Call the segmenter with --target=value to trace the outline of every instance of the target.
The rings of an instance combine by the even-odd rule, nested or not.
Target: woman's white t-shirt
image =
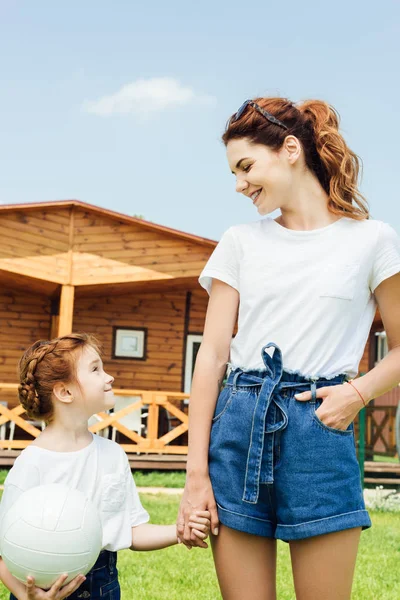
[[[21,452],[7,476],[0,508],[0,522],[2,517],[24,491],[36,486],[54,483],[60,483],[83,492],[97,507],[103,528],[103,549],[113,551],[129,548],[132,543],[132,528],[149,520],[149,515],[141,504],[126,454],[118,444],[94,434],[92,442],[82,450],[71,452],[59,452],[47,450],[34,445],[29,446]]]
[[[359,221],[344,217],[324,228],[308,231],[289,230],[269,217],[256,222],[232,227],[226,231],[200,275],[199,282],[210,294],[213,278],[219,279],[236,289],[240,295],[238,332],[231,344],[230,366],[248,369],[265,369],[261,354],[262,347],[269,342],[275,342],[283,352],[284,370],[300,373],[308,377],[331,377],[343,373],[351,377],[356,376],[376,309],[374,290],[384,280],[400,272],[400,239],[388,224],[374,220]]]

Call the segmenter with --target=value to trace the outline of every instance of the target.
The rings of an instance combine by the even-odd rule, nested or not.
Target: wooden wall
[[[369,366],[370,358],[369,352],[370,354],[370,347],[372,352],[370,340],[371,340],[371,336],[370,336],[367,341],[361,361],[360,360],[359,371],[361,373],[365,373],[369,371],[370,370]]]
[[[0,288],[0,381],[4,383],[17,383],[17,363],[23,353],[31,344],[39,339],[48,339],[50,333],[51,313],[50,299],[43,295],[29,294],[23,291]],[[17,397],[12,393],[0,392],[0,400],[5,400],[12,405],[18,404]]]
[[[205,318],[207,307],[209,297],[206,291],[200,288],[200,287],[191,291],[191,297],[189,317],[188,328],[188,334],[202,334],[204,327]]]
[[[114,387],[176,391],[180,391],[182,382],[182,366],[184,342],[186,291],[179,292],[145,293],[138,295],[109,296],[94,298],[78,298],[76,302],[73,326],[74,331],[85,331],[95,334],[103,345],[104,351],[103,359],[106,370],[115,377]],[[112,326],[127,327],[144,327],[148,328],[147,341],[147,357],[146,361],[138,360],[112,359]]]

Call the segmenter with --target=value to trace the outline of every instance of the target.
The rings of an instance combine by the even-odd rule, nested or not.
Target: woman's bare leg
[[[295,589],[296,593],[296,600],[350,600],[352,584],[359,541],[361,532],[361,527],[296,541],[290,542],[290,548]]]
[[[237,531],[220,524],[218,536],[212,536],[211,541],[215,564],[219,583],[223,600],[276,600],[276,540],[249,534]]]

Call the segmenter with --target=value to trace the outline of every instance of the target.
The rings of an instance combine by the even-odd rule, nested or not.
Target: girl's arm
[[[4,562],[0,556],[0,579],[3,583],[8,589],[18,600],[23,600],[27,599],[27,591],[26,586],[12,575],[8,569]]]
[[[177,544],[178,542],[175,525],[156,525],[145,523],[132,528],[132,544],[130,548],[131,550],[142,551],[148,551],[162,549]]]
[[[63,586],[68,574],[61,575],[51,588],[45,591],[35,586],[34,579],[29,576],[26,585],[14,577],[10,572],[3,561],[0,556],[0,579],[8,589],[18,600],[62,600],[69,597],[75,591],[76,591],[85,580],[85,576],[79,575],[66,585]]]
[[[162,549],[180,543],[179,539],[176,532],[176,525],[156,525],[145,523],[132,528],[132,544],[130,549],[138,551],[148,551]],[[199,540],[199,545],[205,548],[209,547],[204,540],[208,537],[210,528],[210,513],[207,511],[199,511],[190,516],[190,526]]]

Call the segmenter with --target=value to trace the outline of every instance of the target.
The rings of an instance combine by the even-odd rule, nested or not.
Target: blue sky
[[[201,2],[175,1],[71,0],[64,2],[36,0],[0,0],[1,129],[0,142],[0,203],[12,203],[74,198],[132,215],[140,214],[151,221],[215,239],[230,225],[257,219],[259,215],[247,199],[235,193],[220,137],[227,119],[248,96],[280,94],[294,101],[310,98],[325,98],[339,110],[347,143],[363,158],[364,172],[362,187],[374,217],[390,222],[400,233],[400,206],[398,190],[399,88],[400,4],[394,0],[379,2],[338,0],[329,4],[320,1],[271,3],[265,1],[205,0]]]

